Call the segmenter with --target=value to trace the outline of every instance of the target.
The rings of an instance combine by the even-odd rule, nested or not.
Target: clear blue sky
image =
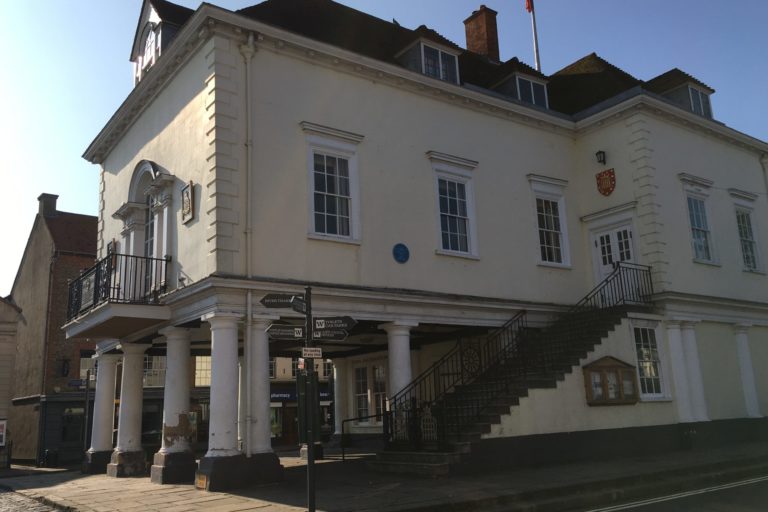
[[[4,242],[0,257],[0,295],[6,296],[10,291],[37,209],[37,196],[43,192],[59,194],[59,210],[96,215],[98,198],[98,168],[84,161],[80,155],[132,89],[131,66],[128,59],[142,0],[0,0],[4,22],[0,40],[5,68],[0,81],[0,97],[3,101],[0,129],[2,187],[6,193],[0,204],[1,228]],[[543,71],[550,74],[592,51],[640,79],[649,79],[676,66],[717,90],[712,100],[715,118],[729,126],[763,140],[768,140],[768,29],[768,0],[535,0]],[[502,60],[515,56],[533,64],[530,17],[524,8],[525,0],[340,0],[345,4],[412,29],[423,23],[464,47],[463,20],[483,2],[497,11]],[[232,11],[255,3],[259,0],[209,0]],[[200,4],[194,0],[178,0],[180,4],[194,8]]]

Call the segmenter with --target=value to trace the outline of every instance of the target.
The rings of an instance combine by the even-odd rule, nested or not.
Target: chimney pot
[[[498,62],[500,60],[496,16],[498,13],[482,4],[479,9],[475,11],[464,21],[465,27],[467,49],[471,51],[485,56]]]
[[[44,217],[50,217],[55,215],[57,211],[56,208],[57,200],[59,196],[53,194],[43,193],[37,198],[39,202],[39,214]]]

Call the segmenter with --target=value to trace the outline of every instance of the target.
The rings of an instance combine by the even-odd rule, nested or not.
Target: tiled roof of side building
[[[715,90],[688,74],[677,68],[674,68],[644,83],[643,88],[653,93],[662,94],[686,83],[692,83],[702,88],[707,90],[710,94],[715,92]]]
[[[549,101],[550,108],[563,113],[572,115],[641,84],[641,81],[598,56],[596,53],[591,53],[551,75],[548,87]]]
[[[97,224],[98,218],[93,216],[63,212],[57,212],[54,216],[45,217],[46,224],[53,239],[56,250],[61,251],[96,256],[97,229]]]

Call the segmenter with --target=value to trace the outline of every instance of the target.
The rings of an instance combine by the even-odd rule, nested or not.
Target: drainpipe
[[[246,107],[245,130],[246,162],[244,186],[246,197],[245,236],[245,249],[244,253],[246,272],[246,277],[250,279],[252,274],[250,248],[252,231],[251,222],[251,213],[250,180],[252,169],[252,155],[253,149],[251,123],[252,119],[251,84],[251,61],[255,52],[254,35],[252,31],[248,35],[247,43],[240,46],[240,51],[243,56],[245,65],[245,78],[244,91]],[[246,377],[246,395],[245,448],[246,456],[250,458],[252,445],[251,436],[252,413],[251,406],[251,377],[253,372],[250,355],[251,347],[253,303],[252,290],[248,289],[246,299],[246,315],[244,353]]]

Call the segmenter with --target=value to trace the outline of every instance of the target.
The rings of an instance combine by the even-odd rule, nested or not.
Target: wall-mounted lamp
[[[606,155],[605,151],[600,150],[595,153],[595,155],[598,163],[601,164],[605,164],[606,162]]]

